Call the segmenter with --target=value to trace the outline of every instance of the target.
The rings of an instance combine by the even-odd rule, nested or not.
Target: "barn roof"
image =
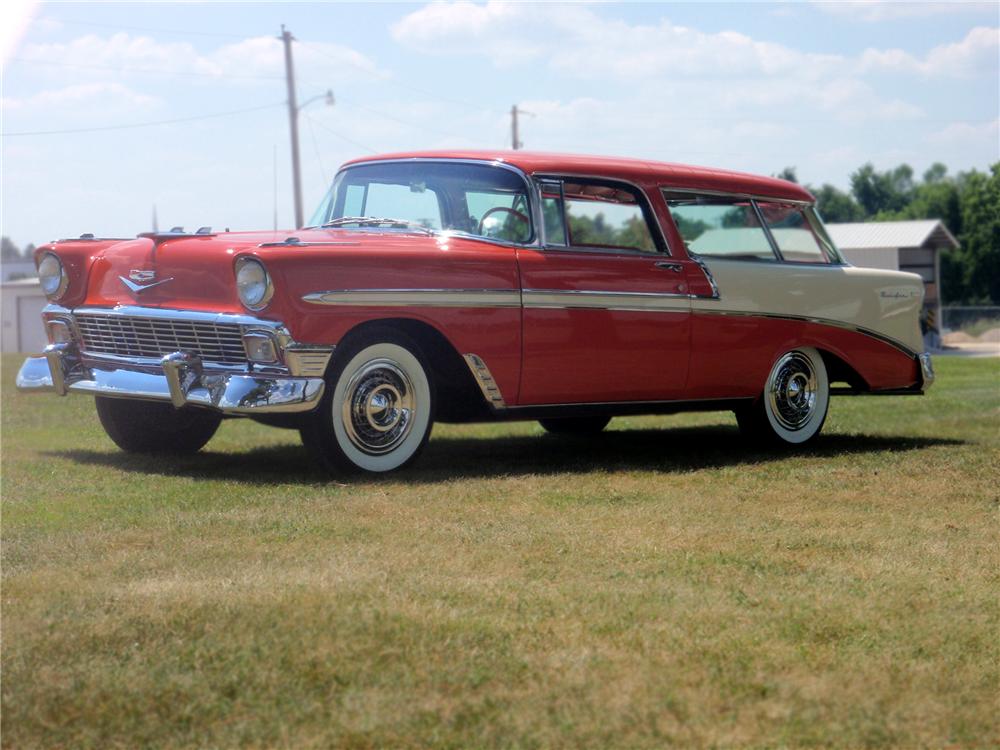
[[[826,227],[836,246],[843,250],[889,248],[919,248],[924,246],[957,248],[960,244],[939,219],[850,223],[828,223]]]

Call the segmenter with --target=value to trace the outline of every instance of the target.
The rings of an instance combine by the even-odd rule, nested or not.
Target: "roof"
[[[629,158],[541,152],[500,150],[440,150],[406,152],[367,156],[352,160],[348,164],[389,159],[468,159],[500,162],[512,165],[529,174],[570,174],[622,179],[642,183],[656,181],[680,188],[716,190],[812,202],[814,197],[801,186],[784,180],[720,169]]]
[[[935,247],[957,248],[960,244],[939,219],[923,220],[850,223],[832,223],[825,225],[836,246],[842,250],[888,248],[919,248],[928,245]]]

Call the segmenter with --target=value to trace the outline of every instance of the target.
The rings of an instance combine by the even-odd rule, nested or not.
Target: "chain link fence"
[[[1000,329],[1000,306],[946,306],[941,308],[942,315],[941,329],[944,334],[956,332],[961,332],[974,338],[994,329]]]

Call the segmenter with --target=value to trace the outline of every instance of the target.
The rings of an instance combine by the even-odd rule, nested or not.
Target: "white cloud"
[[[733,30],[710,34],[663,20],[655,25],[632,24],[603,18],[585,6],[558,4],[519,4],[491,0],[482,6],[463,0],[454,3],[434,2],[403,17],[390,29],[395,40],[407,47],[428,54],[475,54],[487,56],[500,69],[547,58],[551,67],[578,77],[638,78],[659,76],[665,73],[711,75],[760,73],[764,75],[783,74],[809,77],[843,63],[838,56],[806,53],[776,43],[757,41]]]
[[[919,18],[945,14],[954,14],[964,12],[989,12],[995,8],[995,4],[972,2],[902,2],[898,0],[837,0],[833,2],[826,1],[814,2],[813,5],[827,13],[849,17],[850,19],[871,22],[893,21],[911,18]]]
[[[69,42],[26,44],[18,58],[40,61],[39,71],[52,64],[64,78],[67,68],[78,67],[80,75],[93,79],[97,70],[105,70],[105,75],[117,73],[127,77],[129,70],[200,75],[210,80],[226,78],[236,82],[263,78],[284,79],[283,44],[275,37],[255,37],[222,46],[204,53],[188,42],[161,42],[147,36],[119,32],[106,37],[94,34],[79,37]],[[371,59],[349,47],[332,43],[310,42],[296,42],[294,48],[297,75],[301,81],[317,80],[331,85],[348,80],[382,78],[386,75]]]
[[[1000,28],[976,27],[969,32],[964,39],[958,42],[936,46],[922,59],[900,49],[877,50],[869,49],[863,53],[859,62],[859,70],[879,70],[935,76],[967,77],[979,72],[996,72],[1000,56]]]
[[[966,144],[973,141],[978,142],[987,142],[992,144],[995,154],[1000,150],[1000,117],[991,121],[978,123],[962,122],[954,122],[926,137],[929,142],[941,144]]]
[[[456,2],[433,2],[402,17],[391,29],[392,36],[403,46],[430,55],[483,55],[499,68],[532,65],[591,82],[605,81],[600,90],[613,98],[624,84],[633,92],[643,87],[657,97],[672,96],[698,115],[725,111],[739,115],[751,107],[782,107],[802,113],[802,108],[846,122],[905,120],[923,116],[923,109],[894,95],[880,95],[864,79],[864,73],[877,66],[926,67],[952,75],[988,58],[991,42],[990,29],[975,30],[960,43],[934,48],[924,61],[911,61],[906,52],[870,50],[863,59],[805,51],[733,31],[708,33],[662,19],[652,24],[634,24],[601,15],[591,6],[556,4],[519,4],[492,0],[482,5],[460,0]]]
[[[45,90],[22,99],[5,97],[2,102],[3,109],[23,111],[33,109],[43,109],[48,110],[69,107],[77,111],[82,104],[88,109],[100,107],[102,114],[109,111],[137,109],[151,109],[162,103],[158,98],[139,93],[119,83],[113,82],[96,82],[71,85],[57,89]]]

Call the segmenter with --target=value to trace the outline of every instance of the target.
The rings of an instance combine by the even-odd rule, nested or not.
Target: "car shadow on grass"
[[[413,466],[388,476],[409,483],[429,483],[458,479],[482,479],[526,475],[546,475],[600,471],[650,471],[670,473],[787,461],[888,452],[909,452],[936,446],[965,444],[960,440],[928,437],[830,434],[820,436],[805,449],[785,448],[766,449],[748,443],[733,426],[711,426],[669,429],[614,430],[585,438],[547,435],[496,437],[440,437],[432,440]],[[45,452],[46,457],[67,459],[82,464],[97,465],[131,472],[267,484],[345,482],[353,484],[379,483],[382,476],[330,476],[322,471],[302,445],[283,445],[230,453],[204,451],[188,456],[145,455],[83,449]]]

